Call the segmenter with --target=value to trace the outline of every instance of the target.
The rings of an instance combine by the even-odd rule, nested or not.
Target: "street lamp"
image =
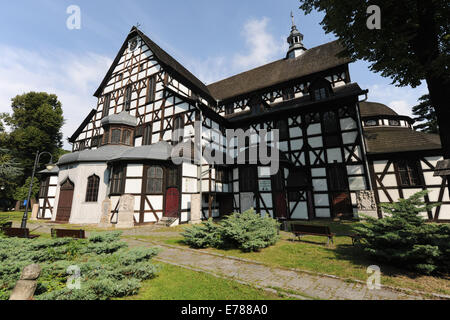
[[[53,157],[51,153],[47,152],[44,152],[40,153],[39,150],[36,155],[30,185],[24,214],[22,219],[21,228],[24,229],[26,228],[28,216],[28,208],[30,201],[35,173],[37,165],[38,165],[40,158],[43,154],[47,154],[50,155],[50,163],[46,165],[47,170],[51,171],[55,166],[55,164],[53,164]]]

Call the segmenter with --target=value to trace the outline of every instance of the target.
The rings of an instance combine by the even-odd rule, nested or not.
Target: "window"
[[[180,116],[176,116],[174,119],[173,132],[172,137],[172,141],[175,145],[176,144],[183,141],[184,137],[184,116],[182,115]]]
[[[376,120],[367,120],[365,123],[366,126],[376,126],[378,125],[378,121]]]
[[[47,197],[49,184],[50,178],[51,177],[47,177],[46,179],[41,182],[41,185],[39,194],[39,198],[43,198]]]
[[[239,192],[255,192],[257,189],[257,180],[258,182],[257,176],[256,167],[250,166],[246,167],[244,167],[240,168],[239,173],[240,188]]]
[[[234,112],[234,104],[227,104],[225,107],[225,114],[228,115],[233,114]]]
[[[216,182],[218,183],[227,184],[231,182],[232,181],[231,172],[229,169],[223,168],[218,168],[220,169],[216,169]]]
[[[111,144],[120,144],[121,140],[121,130],[119,129],[113,129],[111,135]]]
[[[150,103],[155,101],[156,85],[156,78],[157,77],[153,76],[149,78],[148,77],[147,86],[146,103]]]
[[[129,130],[123,130],[122,135],[122,143],[126,145],[131,145],[131,134]]]
[[[389,125],[392,126],[400,126],[400,122],[397,120],[389,120]]]
[[[110,183],[110,194],[115,194],[119,195],[123,193],[124,185],[124,175],[125,167],[121,166],[118,166],[114,167],[113,172]]]
[[[124,104],[124,109],[125,111],[129,111],[131,107],[131,105],[132,89],[131,85],[130,85],[126,87],[125,97]]]
[[[178,187],[178,169],[176,168],[171,168],[167,169],[167,187]]]
[[[104,140],[103,144],[105,144],[105,145],[109,143],[109,129],[105,131],[104,136]]]
[[[152,126],[151,124],[147,124],[144,131],[143,145],[151,145],[152,139]]]
[[[346,169],[344,165],[340,164],[333,164],[328,170],[330,189],[330,191],[348,191],[349,189]]]
[[[331,112],[327,112],[323,115],[322,128],[324,136],[323,135],[324,146],[327,148],[331,148],[340,146],[341,142],[341,136],[339,133],[338,118],[335,112],[329,111]]]
[[[101,134],[100,136],[97,135],[92,138],[91,146],[92,148],[97,147],[99,147],[101,144],[102,138]]]
[[[339,131],[337,117],[336,113],[332,112],[326,112],[323,116],[323,132],[327,134],[327,133],[330,134],[336,133]]]
[[[146,70],[145,69],[145,62],[143,63],[141,63],[139,67],[139,72]]]
[[[123,73],[121,73],[117,75],[117,81],[122,81],[123,77]]]
[[[397,164],[400,185],[406,187],[413,186],[417,186],[421,184],[420,182],[419,173],[419,167],[417,162],[415,161],[408,161],[404,160],[406,161],[399,161]]]
[[[279,131],[279,139],[281,140],[285,140],[289,139],[289,135],[288,124],[286,120],[280,120],[276,122],[276,129],[280,130]]]
[[[97,202],[98,198],[98,194],[99,188],[100,179],[98,176],[94,175],[88,178],[87,188],[85,201],[88,202]]]
[[[161,194],[163,190],[163,169],[160,167],[156,166],[152,166],[147,169],[146,184],[146,193],[149,194]]]
[[[292,88],[287,88],[283,89],[283,99],[284,101],[294,99],[295,97],[294,89]]]
[[[322,100],[327,98],[327,92],[326,88],[321,88],[314,90],[314,99],[317,101]]]
[[[111,97],[110,93],[109,95],[108,93],[105,97],[103,106],[102,117],[104,117],[108,116],[109,112]]]

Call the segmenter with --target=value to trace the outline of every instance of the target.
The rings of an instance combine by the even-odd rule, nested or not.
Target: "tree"
[[[27,200],[30,185],[31,179],[31,177],[28,177],[25,182],[21,187],[18,187],[14,193],[14,199],[18,201],[22,201]],[[33,180],[33,184],[31,196],[30,200],[31,199],[37,199],[37,197],[39,193],[40,187],[39,180],[35,177]]]
[[[450,127],[446,124],[450,116],[450,109],[448,103],[450,99],[450,71],[449,67],[450,55],[450,2],[446,0],[380,0],[375,3],[381,8],[381,29],[368,30],[367,21],[370,16],[367,12],[368,7],[374,3],[369,0],[300,0],[302,9],[308,14],[314,9],[320,12],[324,12],[325,16],[321,23],[326,33],[334,33],[339,39],[345,49],[344,54],[352,58],[365,60],[371,63],[371,71],[380,72],[382,76],[392,78],[395,85],[417,87],[424,79],[428,86],[431,101],[436,110],[441,139],[444,150],[444,157],[450,160]]]
[[[8,149],[0,148],[0,203],[4,209],[8,208],[13,198],[13,193],[17,185],[17,179],[23,175],[23,169],[18,161],[12,157],[11,153]]]
[[[396,203],[381,204],[382,209],[389,215],[382,219],[367,218],[367,223],[362,223],[353,229],[362,240],[363,250],[378,261],[385,262],[418,272],[428,274],[438,271],[448,272],[450,265],[450,226],[446,224],[428,224],[420,214],[432,209],[436,204],[428,205],[423,202],[422,198],[430,192],[422,191],[412,196],[408,199],[401,199]]]
[[[420,104],[413,107],[413,114],[418,117],[413,119],[420,123],[414,127],[419,130],[427,133],[431,133],[438,134],[439,132],[437,121],[436,113],[434,108],[432,105],[429,95],[425,95],[418,99]]]
[[[4,123],[12,129],[8,136],[7,142],[15,157],[20,159],[25,169],[25,176],[30,176],[37,150],[49,152],[56,156],[58,155],[62,146],[62,137],[61,128],[64,123],[62,107],[56,95],[50,94],[43,92],[32,92],[21,95],[19,95],[12,99],[12,114],[3,114]],[[41,165],[50,160],[43,157]]]

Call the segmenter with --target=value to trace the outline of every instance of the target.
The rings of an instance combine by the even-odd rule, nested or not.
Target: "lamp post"
[[[32,191],[34,176],[35,178],[35,172],[41,156],[44,154],[46,154],[50,155],[50,163],[46,165],[47,170],[51,171],[55,166],[53,163],[53,157],[51,153],[47,152],[42,152],[41,154],[38,150],[36,156],[33,169],[32,174],[27,200],[25,208],[25,211],[22,219],[21,228],[24,229],[26,228],[28,216],[28,208],[30,201]]]

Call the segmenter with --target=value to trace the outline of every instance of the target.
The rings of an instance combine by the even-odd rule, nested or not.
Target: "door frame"
[[[73,199],[75,187],[75,183],[68,177],[61,183],[60,184],[60,188],[58,198],[58,204],[55,218],[55,222],[68,223],[70,220],[72,211],[73,203]],[[71,204],[70,208],[69,217],[67,221],[58,221],[59,207],[60,209],[61,201],[61,195],[63,191],[67,191],[64,189],[62,189],[63,187],[66,183],[70,183],[71,186],[72,184],[72,190],[71,188],[72,194]],[[69,190],[71,189],[66,189]]]

